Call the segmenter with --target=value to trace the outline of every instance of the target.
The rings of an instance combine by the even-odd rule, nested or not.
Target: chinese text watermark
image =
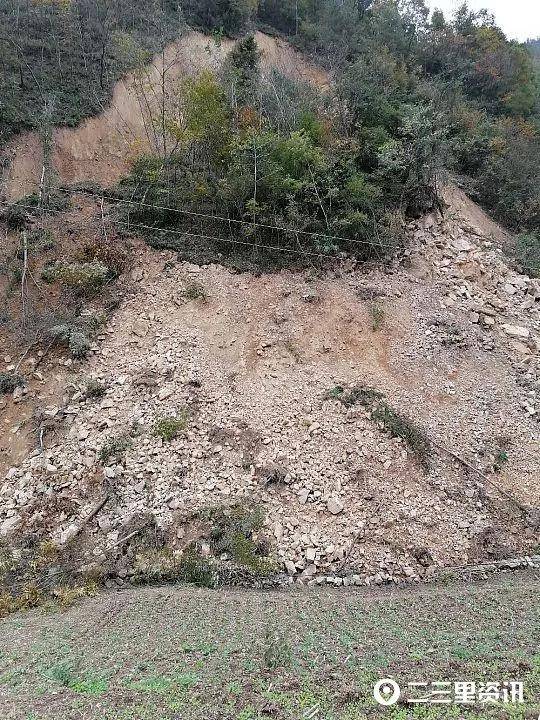
[[[407,704],[458,705],[517,704],[522,704],[524,700],[524,687],[522,682],[516,681],[499,681],[479,682],[474,681],[440,682],[408,682],[405,690],[395,680],[387,678],[379,681],[374,685],[373,694],[376,701],[382,706],[394,706],[400,699]]]

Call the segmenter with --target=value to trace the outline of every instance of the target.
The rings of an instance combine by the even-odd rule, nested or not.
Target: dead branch
[[[491,480],[482,472],[456,453],[443,445],[433,442],[433,445],[449,455],[470,470],[479,476],[484,482],[490,486],[517,508],[525,515],[529,514],[530,510],[523,505],[511,495]]]
[[[109,500],[111,495],[106,494],[93,508],[85,518],[81,522],[70,538],[70,540],[75,539],[82,531],[86,526],[102,509]]]

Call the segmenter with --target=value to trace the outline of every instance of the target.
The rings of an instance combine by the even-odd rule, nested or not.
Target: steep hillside
[[[101,114],[84,122],[76,128],[56,128],[53,133],[52,165],[60,183],[94,182],[104,187],[111,187],[127,174],[134,159],[142,153],[150,149],[152,116],[163,96],[163,82],[166,96],[174,96],[184,80],[206,69],[219,71],[226,56],[234,45],[233,41],[224,38],[218,43],[201,33],[189,31],[176,42],[167,46],[162,54],[156,56],[151,66],[130,75],[115,85],[111,103]],[[22,134],[8,145],[5,154],[9,161],[4,178],[4,196],[11,202],[38,190],[43,160],[42,140],[37,132]],[[329,80],[325,72],[307,61],[286,42],[257,32],[256,39],[261,52],[261,67],[269,78],[274,70],[288,77],[324,88]]]
[[[228,146],[249,154],[232,158],[227,178],[217,176],[224,154],[202,167],[219,192],[247,167],[247,203],[232,220],[186,212],[201,221],[202,230],[145,225],[145,244],[117,207],[127,196],[100,198],[72,188],[69,210],[9,208],[5,236],[16,271],[3,279],[8,309],[23,316],[21,345],[2,323],[3,373],[18,381],[2,402],[4,435],[0,456],[0,534],[29,553],[50,543],[70,567],[52,572],[112,577],[117,581],[188,576],[208,585],[218,580],[265,582],[281,572],[302,583],[366,584],[429,579],[445,568],[529,556],[538,548],[540,281],[517,273],[501,250],[510,237],[454,186],[446,188],[446,206],[404,225],[405,207],[398,210],[400,241],[389,254],[391,229],[359,209],[391,204],[380,188],[402,195],[396,176],[354,169],[349,152],[363,160],[357,141],[335,132],[347,113],[340,108],[305,116],[303,129],[264,135],[263,122],[240,107],[234,120],[223,88],[213,81],[197,89],[215,104],[202,106],[203,126],[214,109],[225,124],[193,136],[187,150],[206,159],[208,140],[231,131]],[[219,71],[232,44],[191,32],[166,49],[144,73],[131,75],[116,86],[112,105],[77,128],[54,130],[52,162],[61,183],[91,182],[113,188],[151,144],[155,106],[172,97],[185,79],[208,67]],[[256,132],[268,146],[275,143],[268,174],[276,179],[283,214],[273,224],[287,220],[304,200],[304,217],[328,232],[288,232],[289,245],[269,248],[301,259],[294,271],[238,273],[222,248],[235,242],[257,257],[262,229],[283,232],[286,228],[255,222],[255,212],[273,211],[261,198]],[[173,166],[179,207],[155,208],[146,200],[170,196],[162,157],[155,166],[129,179],[141,213],[168,211],[176,222],[185,209],[180,191],[194,178],[195,194],[203,198],[210,192],[194,170],[184,182]],[[330,78],[284,43],[258,33],[262,71],[271,87],[273,69],[324,90]],[[14,143],[5,194],[12,199],[36,190],[43,159],[37,136],[30,134]],[[342,184],[349,194],[337,227],[351,227],[347,253],[328,241],[337,241],[324,203],[335,210]],[[182,252],[189,236],[219,241],[209,261],[185,262]],[[28,297],[48,335],[29,339]],[[312,167],[323,177],[327,168],[334,172],[323,203]],[[207,219],[230,225],[226,238],[208,236]],[[386,253],[363,264],[357,260],[366,245]],[[431,191],[428,175],[409,187]],[[343,165],[331,165],[334,148],[343,153]],[[98,273],[99,284],[88,287],[86,273]],[[28,262],[28,238],[39,243]],[[75,359],[63,356],[60,345],[71,347]],[[30,558],[30,574],[45,561]],[[258,55],[248,39],[241,51]],[[354,229],[369,226],[370,240]],[[403,167],[388,153],[388,167]],[[306,252],[302,237],[309,236],[311,250]],[[158,253],[147,245],[171,248]]]
[[[528,554],[538,545],[536,510],[540,502],[539,477],[538,389],[540,346],[540,284],[511,270],[494,241],[492,227],[462,199],[444,218],[431,216],[410,226],[410,247],[403,260],[386,269],[363,269],[345,262],[321,276],[307,272],[260,276],[236,275],[217,265],[202,267],[176,261],[175,253],[139,250],[122,302],[92,348],[91,358],[64,379],[68,404],[44,408],[45,414],[60,419],[54,433],[42,436],[43,447],[6,472],[0,521],[3,534],[47,533],[62,547],[76,534],[81,558],[127,574],[133,570],[116,544],[132,531],[134,519],[143,517],[161,526],[175,552],[206,536],[199,522],[208,507],[254,504],[264,510],[263,535],[290,575],[305,581],[326,576],[354,575],[361,584],[431,576],[441,568]],[[15,399],[20,406],[38,401],[43,391],[31,388]],[[105,491],[107,502],[87,524],[83,522]],[[85,390],[89,381],[103,388],[103,397],[90,398]],[[179,422],[166,439],[161,422]],[[390,416],[375,414],[382,401]]]

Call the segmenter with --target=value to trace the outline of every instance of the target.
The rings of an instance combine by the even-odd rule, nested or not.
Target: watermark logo
[[[408,682],[406,690],[402,689],[395,680],[386,678],[377,682],[373,690],[373,696],[380,705],[388,707],[396,704],[401,699],[406,704],[457,705],[467,705],[524,704],[524,687],[522,682],[507,681],[499,682],[495,681],[485,682],[468,681],[448,682]]]
[[[401,690],[399,684],[392,679],[384,679],[377,682],[374,687],[373,694],[376,701],[381,705],[389,707],[395,705],[399,700],[401,696]]]

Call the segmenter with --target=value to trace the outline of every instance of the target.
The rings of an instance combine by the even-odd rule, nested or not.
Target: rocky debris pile
[[[444,219],[434,216],[429,216],[411,226],[415,247],[410,256],[419,276],[433,278],[444,293],[442,303],[449,309],[458,308],[467,312],[470,321],[479,329],[482,348],[492,351],[497,345],[506,349],[523,389],[519,403],[528,416],[540,417],[540,279],[525,276],[513,269],[509,258],[478,228],[465,223],[459,218]]]
[[[537,423],[540,320],[538,281],[516,274],[490,242],[458,222],[431,218],[411,226],[413,241],[406,266],[366,271],[349,267],[322,279],[284,272],[270,276],[235,275],[220,266],[200,267],[175,261],[174,254],[144,250],[131,278],[132,291],[95,343],[64,409],[64,436],[10,469],[0,486],[0,534],[4,536],[45,528],[59,544],[68,542],[103,491],[111,497],[87,528],[89,560],[100,559],[119,542],[130,518],[149,512],[161,527],[174,528],[181,548],[185,518],[196,511],[236,503],[255,503],[265,510],[265,532],[273,553],[288,574],[302,582],[324,582],[316,578],[357,577],[362,584],[432,577],[437,568],[528,552],[538,540],[521,515],[486,485],[481,473],[494,473],[499,437],[507,433],[520,450],[509,450],[508,466],[496,481],[532,506],[540,500],[534,480],[539,474]],[[337,385],[353,388],[360,384],[384,393],[387,403],[412,418],[434,442],[430,473],[420,466],[403,437],[394,437],[361,405],[344,406],[328,392]],[[439,448],[448,446],[468,458],[468,469]],[[378,301],[377,327],[372,315],[373,297]],[[189,293],[194,282],[206,289],[204,293]]]

